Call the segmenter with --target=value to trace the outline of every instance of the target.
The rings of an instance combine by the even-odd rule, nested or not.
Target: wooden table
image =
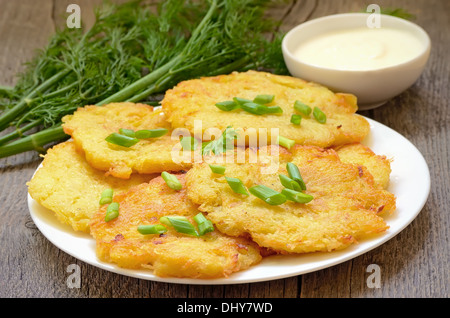
[[[28,211],[26,183],[42,160],[36,153],[30,152],[0,160],[0,296],[10,298],[28,297],[95,298],[117,297],[152,298],[303,298],[336,297],[343,298],[408,297],[437,298],[449,296],[449,277],[450,173],[450,113],[448,104],[450,99],[450,36],[450,2],[446,0],[437,1],[404,1],[377,1],[383,7],[401,7],[417,16],[415,21],[429,33],[433,45],[430,60],[422,76],[410,89],[379,108],[360,113],[392,128],[410,140],[423,154],[430,168],[432,184],[429,199],[418,217],[398,235],[381,246],[363,255],[333,267],[295,277],[258,283],[213,286],[172,284],[141,280],[105,271],[73,258],[50,243],[35,226]],[[46,0],[0,0],[0,85],[14,85],[16,73],[22,69],[22,63],[28,61],[36,49],[44,46],[57,25],[65,22],[67,4],[74,3],[80,4],[83,22],[89,26],[93,18],[91,7],[100,1]],[[286,31],[305,20],[331,14],[360,11],[372,2],[347,0],[331,1],[296,0],[275,8],[271,14],[283,17],[282,29]],[[81,288],[68,288],[67,281],[69,274],[66,270],[70,264],[78,264],[81,270]],[[380,288],[372,288],[366,283],[370,273],[366,270],[371,263],[379,266],[381,277]],[[417,186],[421,187],[421,180],[417,180]]]

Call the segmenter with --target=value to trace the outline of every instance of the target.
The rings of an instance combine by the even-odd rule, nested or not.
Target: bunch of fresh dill
[[[266,69],[278,74],[288,74],[281,53],[281,33],[270,38],[265,35],[273,30],[274,23],[264,14],[271,2],[264,0],[225,0],[195,1],[169,0],[156,4],[156,9],[137,0],[119,5],[104,5],[96,14],[96,21],[92,28],[85,32],[80,29],[63,29],[56,32],[45,49],[29,63],[14,88],[0,88],[0,131],[14,125],[14,130],[0,136],[0,158],[31,150],[44,151],[44,146],[67,138],[61,126],[61,117],[73,113],[77,108],[87,105],[102,105],[112,102],[132,101],[146,102],[149,97],[162,93],[182,80],[203,76],[208,76],[252,69]],[[27,136],[26,132],[36,127],[38,131]]]

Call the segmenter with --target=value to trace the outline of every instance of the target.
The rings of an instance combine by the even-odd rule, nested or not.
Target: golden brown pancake
[[[172,161],[172,150],[179,143],[178,139],[173,140],[171,136],[172,130],[161,111],[155,110],[150,106],[144,104],[124,103],[114,103],[103,106],[86,106],[63,118],[63,130],[72,137],[77,147],[85,153],[86,159],[93,167],[102,170],[115,177],[126,179],[130,177],[132,173],[150,174],[165,171],[179,171],[190,167],[190,161],[186,163]],[[112,144],[105,140],[110,134],[119,132],[120,128],[136,130],[163,128],[170,130],[166,135],[156,138],[144,139],[129,148]]]
[[[126,180],[115,178],[111,176],[105,176],[103,171],[92,168],[86,161],[83,153],[77,152],[75,145],[72,141],[66,141],[55,146],[48,150],[42,163],[42,167],[38,169],[32,179],[27,183],[30,196],[43,206],[54,212],[59,221],[69,225],[76,231],[89,232],[89,221],[93,214],[97,212],[102,191],[106,189],[113,189],[115,193],[120,193],[126,191],[131,187],[149,181],[154,175],[133,175],[130,179]]]
[[[374,178],[375,183],[380,185],[382,188],[387,189],[389,185],[390,180],[391,166],[391,160],[385,156],[376,154],[368,147],[359,143],[353,143],[340,146],[334,148],[339,156],[342,162],[350,163],[366,167]]]
[[[225,176],[239,178],[247,188],[257,185],[265,185],[279,192],[284,188],[279,179],[279,174],[287,175],[286,163],[291,162],[298,166],[306,186],[306,193],[315,197],[310,203],[297,203],[289,201],[280,205],[271,205],[251,194],[247,196],[233,192],[223,176],[212,173],[207,163],[196,164],[187,174],[187,189],[189,198],[199,206],[199,210],[206,212],[208,217],[221,232],[233,236],[249,235],[258,245],[287,253],[299,253],[336,250],[344,248],[368,236],[385,231],[389,227],[380,214],[395,211],[395,196],[378,186],[370,173],[365,167],[342,162],[334,150],[310,146],[295,146],[289,151],[283,148],[279,149],[280,156],[274,159],[270,151],[260,155],[259,163],[221,163],[226,167]],[[263,172],[261,168],[267,164],[263,162],[277,163],[277,169],[271,173]],[[249,148],[246,155],[259,154]]]
[[[215,230],[199,237],[181,233],[170,227],[165,234],[140,234],[137,229],[140,224],[160,224],[159,217],[177,215],[186,217],[194,224],[193,217],[200,212],[186,197],[185,176],[181,174],[176,176],[184,187],[179,192],[169,188],[161,177],[153,178],[149,183],[136,186],[127,193],[113,197],[114,201],[120,203],[119,217],[109,222],[104,221],[106,207],[100,209],[93,218],[91,224],[91,232],[97,243],[97,255],[102,261],[111,262],[125,268],[152,269],[155,275],[165,277],[200,278],[204,279],[226,277],[235,272],[244,270],[259,262],[262,257],[256,244],[246,239],[226,236]]]
[[[162,108],[173,128],[187,128],[192,134],[197,134],[194,128],[199,129],[204,133],[204,140],[209,138],[205,132],[214,128],[222,131],[228,126],[241,131],[242,136],[251,136],[263,134],[270,140],[272,128],[278,128],[281,136],[295,140],[297,144],[326,147],[362,141],[369,131],[369,124],[365,118],[356,114],[357,107],[356,97],[350,94],[334,93],[326,87],[297,78],[270,74],[265,72],[248,71],[240,73],[235,72],[231,74],[189,80],[181,82],[172,89],[167,91],[162,102]],[[232,100],[235,96],[251,100],[259,94],[270,94],[275,96],[274,101],[267,106],[279,106],[284,110],[282,114],[255,115],[240,109],[229,111],[223,111],[216,107],[215,103]],[[311,115],[303,117],[300,125],[295,125],[290,122],[291,115],[295,113],[294,104],[298,100],[312,108],[319,107],[326,115],[327,119],[325,124],[321,124]]]

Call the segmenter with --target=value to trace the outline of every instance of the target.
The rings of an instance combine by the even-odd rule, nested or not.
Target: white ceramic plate
[[[227,278],[209,280],[170,278],[163,278],[153,275],[150,270],[134,270],[124,269],[98,260],[95,253],[95,242],[89,234],[75,232],[68,226],[60,223],[55,217],[53,213],[37,203],[28,194],[28,203],[31,216],[37,227],[48,240],[61,250],[80,260],[97,267],[108,271],[141,279],[171,283],[190,284],[234,284],[258,282],[284,278],[303,274],[333,266],[356,257],[377,247],[392,238],[412,222],[422,209],[428,197],[430,189],[430,176],[428,167],[423,157],[414,145],[401,135],[393,130],[377,122],[367,118],[371,126],[371,132],[364,143],[376,153],[393,159],[392,166],[391,182],[388,190],[397,196],[397,211],[385,219],[390,227],[388,231],[368,240],[364,240],[355,245],[340,251],[325,253],[314,253],[295,256],[271,256],[266,258],[259,264],[247,270],[236,273]]]

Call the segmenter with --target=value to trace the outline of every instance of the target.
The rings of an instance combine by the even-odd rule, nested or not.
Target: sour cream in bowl
[[[295,27],[287,33],[283,40],[282,47],[284,58],[289,71],[293,76],[324,85],[335,91],[350,93],[357,95],[359,108],[363,110],[378,107],[407,89],[416,82],[423,70],[429,57],[431,46],[431,42],[426,32],[416,24],[400,18],[384,15],[379,16],[378,25],[371,24],[372,14],[358,13],[332,15],[312,20]]]

